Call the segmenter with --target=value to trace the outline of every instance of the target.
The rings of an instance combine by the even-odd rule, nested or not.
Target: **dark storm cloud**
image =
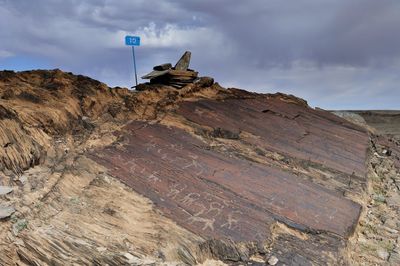
[[[396,100],[400,98],[398,73],[400,69],[400,2],[396,0],[307,0],[287,1],[265,0],[242,1],[220,0],[186,1],[122,0],[118,1],[104,0],[40,0],[36,1],[0,0],[0,69],[2,59],[14,56],[41,57],[56,67],[93,76],[111,85],[128,85],[131,79],[131,65],[129,49],[123,45],[122,38],[126,33],[141,34],[143,46],[138,48],[140,75],[150,69],[152,65],[175,60],[187,49],[193,52],[193,67],[205,74],[213,76],[224,85],[241,87],[252,90],[267,92],[281,91],[288,92],[307,98],[311,104],[329,108],[400,108]]]
[[[280,1],[242,1],[234,5],[229,1],[222,1],[215,7],[214,1],[200,1],[193,4],[186,1],[183,7],[205,13],[207,18],[211,20],[210,27],[214,27],[225,34],[237,47],[241,47],[244,54],[254,59],[258,58],[257,62],[263,65],[278,64],[290,64],[295,60],[309,60],[323,65],[328,64],[364,65],[372,62],[390,59],[393,55],[400,56],[400,2],[390,0],[376,1],[372,0],[334,1],[302,1]]]

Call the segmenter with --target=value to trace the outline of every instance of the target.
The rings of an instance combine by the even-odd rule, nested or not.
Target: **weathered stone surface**
[[[210,77],[201,77],[199,78],[194,82],[201,87],[209,87],[213,85],[214,81],[214,79]]]
[[[278,262],[279,261],[278,258],[274,257],[276,256],[271,256],[268,260],[268,264],[271,265],[276,265]]]
[[[15,211],[14,207],[8,205],[0,204],[0,219],[2,219],[10,217]]]
[[[352,171],[351,165],[359,167],[360,153],[366,145],[365,131],[341,119],[330,116],[326,112],[309,108],[305,101],[289,95],[260,95],[232,89],[226,90],[215,84],[210,88],[192,84],[180,92],[162,84],[152,85],[153,91],[134,92],[121,88],[111,88],[87,78],[57,71],[33,71],[20,73],[0,72],[0,126],[3,138],[2,184],[15,183],[14,191],[3,198],[19,208],[13,219],[3,219],[0,233],[1,243],[0,265],[26,264],[31,265],[63,264],[88,265],[124,265],[129,263],[162,265],[171,261],[193,265],[210,258],[226,260],[227,265],[262,265],[273,255],[279,259],[277,265],[378,265],[385,263],[377,256],[376,247],[382,247],[390,253],[388,261],[397,265],[394,259],[398,251],[397,228],[398,207],[388,206],[386,200],[395,189],[400,176],[394,169],[398,156],[397,140],[390,138],[383,148],[371,137],[368,169],[372,172],[368,179],[373,183],[373,195],[367,194],[361,168]],[[346,239],[360,207],[349,199],[366,204],[365,217],[372,218],[359,223],[360,235]],[[185,104],[193,104],[197,122],[181,110]],[[343,259],[352,256],[371,254],[367,261],[357,258],[349,264]],[[29,181],[23,185],[16,177],[24,171]],[[211,105],[204,106],[200,99],[218,103],[224,111]],[[348,248],[353,238],[358,249]],[[196,115],[212,122],[199,122]],[[371,203],[375,196],[383,201]],[[181,75],[172,81],[185,80]],[[100,165],[86,157],[96,158]],[[35,150],[44,152],[33,156]],[[43,158],[43,163],[33,158]]]
[[[168,70],[153,70],[153,71],[141,77],[143,79],[151,79],[156,78],[160,76],[162,76],[168,73],[170,71]]]
[[[174,68],[177,70],[181,70],[184,71],[188,70],[190,62],[191,54],[191,52],[190,51],[186,51],[178,61],[175,66]]]
[[[389,260],[389,264],[392,266],[396,266],[400,265],[400,254],[395,252],[392,252],[390,255]]]
[[[166,215],[176,220],[176,222],[194,232],[209,237],[231,238],[237,241],[266,239],[271,235],[264,224],[271,224],[274,219],[303,230],[318,231],[328,231],[346,237],[352,230],[358,218],[360,210],[359,205],[332,193],[324,188],[279,170],[243,160],[226,157],[221,154],[207,150],[204,144],[180,129],[134,122],[126,126],[124,137],[126,141],[121,150],[111,146],[95,154],[94,158],[108,168],[111,173],[139,192],[152,199]]]
[[[188,78],[196,78],[198,74],[198,72],[193,71],[189,71],[175,70],[173,69],[168,72],[168,75],[174,76],[179,78],[179,79],[187,77]]]
[[[12,192],[13,190],[13,188],[8,186],[0,186],[0,195],[5,195]]]
[[[397,193],[391,193],[386,199],[387,204],[391,207],[400,208],[400,195]]]
[[[275,98],[260,98],[256,99],[229,99],[222,102],[213,101],[183,102],[177,112],[190,121],[202,126],[214,128],[222,128],[234,132],[246,132],[258,137],[245,140],[256,146],[275,151],[304,160],[317,163],[341,172],[363,178],[366,172],[365,163],[368,144],[368,134],[362,129],[345,122],[333,115],[325,112],[282,101]]]
[[[387,260],[389,257],[389,253],[385,250],[381,248],[380,247],[377,251],[377,253],[378,257],[385,261],[387,261]]]
[[[167,63],[163,64],[153,67],[153,70],[159,70],[157,71],[167,70],[172,68],[172,64],[170,63]]]
[[[150,84],[162,84],[174,87],[179,89],[187,85],[192,83],[197,79],[198,73],[188,68],[190,61],[191,53],[187,51],[183,55],[177,63],[173,69],[171,64],[166,64],[155,66],[153,71],[147,74],[142,77],[144,79],[150,79]],[[209,80],[203,80],[203,86],[207,84],[213,85]],[[139,90],[143,90],[143,85]]]

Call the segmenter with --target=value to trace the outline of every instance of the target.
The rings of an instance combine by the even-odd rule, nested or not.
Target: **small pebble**
[[[271,265],[276,265],[278,262],[279,261],[278,258],[274,257],[276,256],[271,256],[268,261],[268,264]]]
[[[381,259],[386,261],[389,257],[389,253],[385,250],[383,249],[379,249],[377,252],[379,258],[381,258]]]

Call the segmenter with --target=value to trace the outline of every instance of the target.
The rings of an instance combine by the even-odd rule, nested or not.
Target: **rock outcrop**
[[[237,89],[224,89],[210,78],[191,77],[190,82],[181,82],[171,78],[176,71],[188,72],[190,54],[185,54],[175,67],[166,64],[155,67],[155,71],[169,73],[167,79],[156,79],[142,86],[140,91],[109,87],[90,78],[60,71],[0,72],[0,193],[0,265],[175,265],[204,263],[237,265],[245,263],[280,265],[310,265],[397,262],[399,239],[379,244],[368,238],[386,236],[378,228],[365,237],[366,223],[375,223],[382,207],[369,203],[372,198],[386,206],[385,226],[395,234],[398,210],[398,186],[400,144],[395,139],[371,134],[362,122],[356,125],[327,111],[310,108],[304,100],[285,94],[256,94]],[[366,243],[373,243],[374,251],[358,248]],[[371,181],[372,175],[381,177]],[[383,188],[391,192],[381,193]]]
[[[212,78],[208,77],[202,77],[198,78],[198,72],[189,69],[191,54],[189,51],[186,51],[178,61],[174,67],[169,63],[164,64],[160,65],[154,67],[152,72],[149,73],[142,77],[142,79],[150,79],[150,83],[142,84],[139,85],[135,88],[140,91],[141,90],[151,89],[153,84],[159,84],[167,86],[171,86],[178,89],[182,88],[190,84],[197,83],[203,87],[207,87],[211,86],[214,82]]]

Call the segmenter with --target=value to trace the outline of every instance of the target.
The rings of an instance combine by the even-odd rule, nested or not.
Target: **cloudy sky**
[[[168,62],[174,63],[186,49],[192,51],[192,67],[204,75],[212,76],[224,87],[236,87],[259,92],[280,92],[290,93],[306,99],[310,105],[330,109],[400,109],[400,0],[251,0],[247,1],[223,0],[171,0],[165,1],[143,0],[0,0],[0,68],[17,70],[58,68],[93,77],[113,86],[130,86],[133,82],[131,50],[124,45],[124,36],[128,34],[141,36],[142,45],[136,49],[139,76],[150,71],[153,65]]]

